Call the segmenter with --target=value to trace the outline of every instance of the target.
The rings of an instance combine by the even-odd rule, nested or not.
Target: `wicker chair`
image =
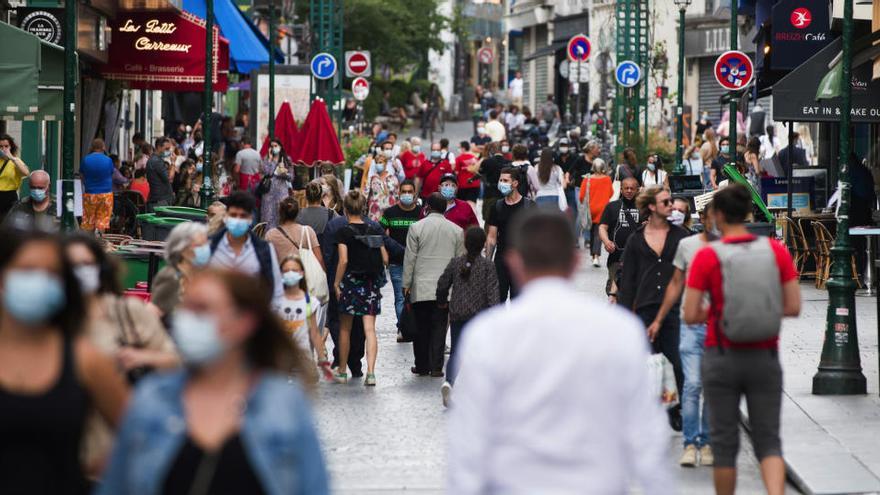
[[[804,254],[800,246],[800,243],[795,232],[792,219],[786,216],[782,216],[781,221],[783,231],[782,235],[784,243],[791,255],[796,268],[799,274],[801,271],[801,266]]]
[[[818,278],[819,267],[820,265],[816,250],[807,239],[799,222],[795,221],[789,217],[785,217],[785,222],[788,232],[787,237],[791,237],[791,244],[796,246],[793,256],[796,268],[799,275],[799,280],[806,276]],[[811,271],[807,271],[808,261],[812,260],[815,268]],[[789,241],[785,240],[788,246]]]
[[[268,225],[266,222],[261,222],[253,226],[252,231],[258,238],[263,239]]]
[[[812,227],[816,238],[817,254],[816,287],[820,289],[824,289],[830,277],[830,270],[832,262],[831,253],[831,249],[834,243],[834,238],[826,226],[818,221],[812,221]],[[859,280],[855,257],[853,254],[850,261],[852,276],[858,287],[861,288],[861,284]]]

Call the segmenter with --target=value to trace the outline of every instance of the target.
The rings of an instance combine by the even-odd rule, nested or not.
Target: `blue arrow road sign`
[[[337,70],[337,61],[331,54],[324,52],[315,55],[311,61],[311,71],[315,78],[323,80],[329,79],[333,77]]]
[[[623,86],[629,88],[633,87],[638,84],[641,76],[641,69],[635,62],[627,60],[619,63],[615,72],[615,76],[618,83]]]

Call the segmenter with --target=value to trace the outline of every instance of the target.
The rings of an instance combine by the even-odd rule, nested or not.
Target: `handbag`
[[[276,171],[280,163],[280,161],[273,169],[272,173],[267,175],[263,176],[255,189],[254,194],[258,197],[268,193],[271,189],[273,179]]]
[[[661,353],[651,354],[648,360],[648,367],[650,378],[651,394],[659,399],[661,404],[667,409],[671,409],[679,404],[679,400],[673,367],[668,358]]]
[[[326,274],[314,254],[310,238],[306,233],[305,226],[301,226],[302,233],[299,245],[295,243],[281,227],[275,227],[288,241],[296,247],[299,256],[302,263],[307,285],[308,293],[323,304],[329,302],[329,289]],[[302,248],[304,237],[308,244],[307,248]]]
[[[592,216],[590,208],[590,197],[591,175],[587,175],[586,180],[585,178],[586,187],[583,200],[578,205],[578,225],[582,232],[587,232],[592,226]]]
[[[410,341],[414,340],[417,330],[417,324],[414,311],[412,305],[408,296],[404,299],[404,305],[398,324],[398,330],[405,341]]]
[[[619,199],[620,195],[621,186],[620,175],[620,165],[617,166],[614,179],[612,183],[612,187],[613,191],[611,196],[610,201],[615,201]]]

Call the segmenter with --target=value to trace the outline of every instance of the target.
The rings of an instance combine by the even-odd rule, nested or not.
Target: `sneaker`
[[[376,386],[376,381],[375,374],[373,373],[367,373],[364,381],[364,385],[367,386]]]
[[[592,263],[593,267],[597,267],[597,269],[600,265],[600,262],[598,257],[594,257],[592,261]]]
[[[332,381],[334,378],[334,372],[331,368],[328,360],[318,362],[318,368],[323,378],[328,381]]]
[[[700,456],[700,465],[705,466],[714,466],[714,456],[711,448],[709,445],[705,445],[699,450]]]
[[[347,383],[348,379],[348,374],[346,373],[335,372],[333,377],[333,381],[336,383]]]
[[[444,382],[440,389],[442,398],[442,402],[444,407],[448,408],[451,402],[451,398],[452,386],[449,382]]]
[[[695,445],[691,444],[685,447],[682,455],[679,462],[680,466],[685,467],[695,467],[697,464],[697,449]]]

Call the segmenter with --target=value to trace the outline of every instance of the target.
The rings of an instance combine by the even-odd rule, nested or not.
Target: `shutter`
[[[714,66],[715,58],[711,57],[704,57],[699,59],[699,71],[698,104],[699,108],[695,115],[699,115],[704,111],[708,112],[710,121],[716,126],[721,120],[722,115],[724,111],[729,106],[718,103],[720,99],[725,93],[725,91],[716,80],[714,74]]]
[[[535,91],[535,106],[545,101],[549,90],[548,77],[548,57],[540,57],[534,60],[536,64]],[[548,29],[546,24],[536,26],[535,37],[537,47],[543,47],[547,45],[548,41]],[[549,56],[552,60],[553,53]]]

